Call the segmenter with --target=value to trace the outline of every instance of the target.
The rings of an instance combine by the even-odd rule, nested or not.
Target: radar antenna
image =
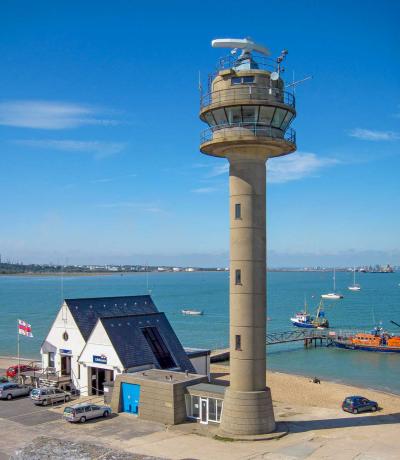
[[[211,42],[212,47],[217,48],[231,48],[235,50],[233,54],[235,54],[237,49],[242,49],[242,53],[240,57],[242,58],[246,55],[250,54],[253,51],[259,52],[261,54],[267,56],[271,54],[268,48],[265,47],[256,43],[249,38],[239,39],[225,38],[227,39],[216,39]]]

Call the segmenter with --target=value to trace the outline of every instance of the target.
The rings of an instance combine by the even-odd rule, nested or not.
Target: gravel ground
[[[65,441],[53,438],[43,437],[37,437],[34,441],[24,448],[17,451],[12,460],[54,460],[55,458],[58,460],[133,460],[166,460],[165,458],[139,455],[105,448],[102,446],[80,442],[73,442]]]

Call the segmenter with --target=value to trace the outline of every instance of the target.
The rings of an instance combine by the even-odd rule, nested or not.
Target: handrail
[[[251,57],[251,61],[254,69],[267,70],[272,72],[277,70],[276,62],[274,59],[252,53]],[[241,59],[231,54],[219,58],[217,62],[217,71],[233,68],[238,66],[242,63]]]
[[[280,103],[295,108],[295,97],[291,92],[285,91],[278,88],[266,87],[260,87],[252,85],[239,85],[215,91],[210,91],[200,97],[200,105],[201,109],[211,105],[230,102],[231,103],[239,102],[243,100],[266,101],[276,103]]]
[[[277,128],[261,123],[242,122],[238,123],[212,126],[202,132],[200,142],[202,144],[206,142],[214,140],[214,134],[218,135],[217,139],[222,141],[224,137],[229,139],[234,135],[238,137],[252,135],[259,137],[264,137],[278,139],[295,144],[296,142],[296,133],[294,129],[290,128],[284,132]]]

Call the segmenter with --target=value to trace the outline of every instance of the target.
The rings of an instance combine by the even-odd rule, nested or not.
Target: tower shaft
[[[275,425],[270,391],[266,386],[266,209],[266,178],[265,155],[240,154],[227,155],[230,163],[230,332],[230,386],[225,395],[221,426],[223,432],[238,435],[262,434],[274,431]]]

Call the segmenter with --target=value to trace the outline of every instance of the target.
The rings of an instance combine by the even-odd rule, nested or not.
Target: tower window
[[[241,219],[241,205],[240,203],[236,203],[235,206],[235,219]]]
[[[235,283],[236,285],[240,285],[242,284],[241,281],[241,271],[240,269],[236,269],[235,272]]]
[[[241,335],[235,335],[235,350],[236,350],[240,351],[241,349]]]
[[[254,82],[254,76],[244,76],[242,77],[232,77],[231,80],[231,85],[251,84],[255,83]]]

